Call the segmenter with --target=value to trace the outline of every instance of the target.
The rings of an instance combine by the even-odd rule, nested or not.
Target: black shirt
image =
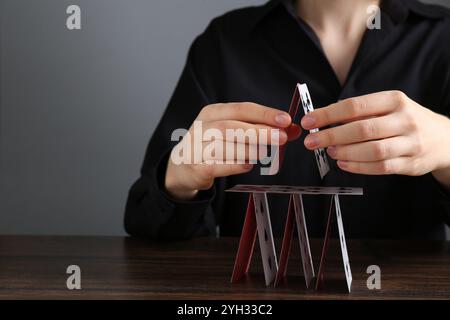
[[[224,193],[225,189],[241,183],[252,184],[318,185],[363,187],[365,195],[361,197],[341,197],[345,229],[349,237],[370,238],[444,238],[444,223],[450,221],[450,198],[430,174],[418,177],[393,175],[385,176],[370,176],[350,174],[339,170],[334,163],[332,171],[321,181],[313,154],[304,147],[302,138],[288,145],[285,161],[281,172],[275,176],[261,176],[258,167],[248,174],[216,180],[214,189],[200,193],[193,201],[175,201],[164,191],[164,178],[168,156],[175,143],[169,138],[176,128],[189,128],[201,109],[207,104],[233,102],[253,102],[287,111],[295,84],[299,82],[308,84],[315,106],[323,107],[342,99],[387,90],[401,90],[418,103],[434,111],[448,116],[450,111],[450,14],[446,9],[413,1],[391,0],[382,2],[381,29],[367,30],[345,84],[341,85],[324,54],[317,36],[304,22],[290,14],[282,1],[271,0],[264,6],[236,10],[213,20],[205,32],[194,41],[188,55],[187,63],[171,100],[149,144],[140,177],[130,190],[125,217],[125,229],[132,235],[163,239],[181,239],[204,235],[215,235],[218,224],[222,236],[240,236],[247,203],[247,195]],[[323,196],[305,196],[304,200],[310,236],[317,237],[323,235],[329,199]],[[288,197],[269,195],[273,233],[281,236],[285,220]]]

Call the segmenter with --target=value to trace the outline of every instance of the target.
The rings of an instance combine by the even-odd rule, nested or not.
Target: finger
[[[224,164],[214,165],[204,164],[200,164],[195,170],[200,170],[210,177],[215,178],[225,177],[235,175],[246,173],[253,169],[254,165],[250,164],[234,164],[230,165]]]
[[[398,91],[385,91],[343,100],[323,108],[317,109],[311,113],[302,118],[301,123],[303,128],[309,130],[323,127],[353,120],[365,117],[385,115],[400,107],[408,99],[404,94]]]
[[[330,157],[336,160],[362,162],[370,162],[412,155],[416,142],[411,138],[403,136],[397,137],[348,145],[333,146],[328,148],[327,151]]]
[[[309,135],[305,139],[305,145],[308,149],[313,150],[319,148],[323,148],[331,146],[344,145],[392,137],[404,133],[407,124],[405,119],[399,115],[394,114],[385,116],[358,121],[320,131]]]
[[[199,120],[208,121],[231,120],[235,120],[257,124],[265,124],[271,126],[282,128],[288,127],[292,122],[290,115],[286,112],[273,108],[268,107],[253,103],[230,103],[226,104],[220,104],[210,105],[203,108],[198,118]]]
[[[350,119],[342,122],[337,125],[340,125],[350,123],[356,121],[364,120],[374,118],[376,118],[376,116],[366,116],[364,117],[359,117],[354,119]]]
[[[256,164],[258,160],[267,156],[267,151],[262,155],[266,156],[261,156],[259,151],[263,146],[237,143],[230,142],[226,141],[213,141],[211,142],[203,142],[202,156],[203,162],[207,164],[240,164],[251,163]]]
[[[350,173],[370,175],[379,175],[402,174],[406,174],[409,162],[411,161],[409,157],[398,157],[400,158],[389,159],[380,161],[368,162],[339,161],[337,163],[339,168]]]
[[[288,140],[288,135],[285,130],[268,126],[263,124],[252,124],[240,121],[232,120],[221,120],[223,121],[204,122],[202,129],[202,140],[205,141],[219,140],[243,143],[255,144],[284,145]]]

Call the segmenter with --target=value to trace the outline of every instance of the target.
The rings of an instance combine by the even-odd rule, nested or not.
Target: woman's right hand
[[[226,129],[249,131],[249,129],[257,135],[257,141],[261,141],[260,137],[266,139],[267,145],[282,145],[292,140],[299,138],[301,134],[301,126],[295,125],[287,112],[253,103],[227,103],[210,105],[203,108],[186,135],[173,150],[168,162],[165,180],[165,187],[168,193],[176,199],[184,200],[193,199],[200,190],[208,190],[213,186],[215,178],[241,174],[249,172],[254,166],[249,162],[260,160],[253,158],[260,153],[250,151],[259,147],[247,139],[243,141],[246,143],[239,143],[235,137],[227,136]],[[201,160],[178,164],[173,161],[174,152],[180,152],[180,148],[186,147],[188,142],[192,148],[198,147],[202,150],[212,143],[211,139],[205,141],[204,133],[213,128],[216,133],[220,131],[223,138],[221,142],[224,151],[206,159],[202,151]],[[201,123],[202,130],[201,134],[202,138],[194,138],[195,124]],[[228,155],[225,151],[230,149],[246,148],[244,153],[234,152]],[[193,146],[197,143],[203,146]]]

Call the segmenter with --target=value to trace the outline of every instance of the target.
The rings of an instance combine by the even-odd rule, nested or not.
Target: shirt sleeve
[[[171,136],[173,131],[180,128],[188,129],[204,106],[215,102],[217,94],[213,91],[218,87],[213,77],[220,74],[220,68],[218,41],[213,22],[205,32],[195,40],[189,51],[187,61],[180,79],[169,103],[148,145],[140,177],[131,188],[129,193],[125,211],[125,229],[129,235],[170,240],[183,239],[214,234],[216,229],[216,224],[212,204],[215,194],[215,188],[202,192],[192,201],[178,201],[171,198],[165,191],[164,182],[168,158],[172,149],[177,142],[171,142]]]

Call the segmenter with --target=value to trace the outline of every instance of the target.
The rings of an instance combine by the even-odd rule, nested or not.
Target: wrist
[[[169,195],[177,200],[192,200],[198,194],[198,190],[196,190],[182,184],[177,177],[183,176],[176,172],[176,168],[174,168],[174,165],[170,159],[168,161],[166,173],[165,177],[164,186],[165,190]]]

